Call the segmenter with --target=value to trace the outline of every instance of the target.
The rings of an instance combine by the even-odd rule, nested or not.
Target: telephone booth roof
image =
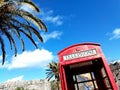
[[[75,44],[66,48],[65,48],[59,52],[58,51],[58,56],[61,52],[62,53],[66,50],[73,47],[85,45],[91,45],[98,46],[102,46],[100,44],[88,42],[86,43]]]

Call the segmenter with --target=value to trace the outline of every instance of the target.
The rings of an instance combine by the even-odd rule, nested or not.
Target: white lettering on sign
[[[92,49],[90,50],[89,50],[78,52],[71,54],[63,56],[64,61],[65,60],[69,60],[79,58],[90,56],[98,54],[97,53],[96,49]]]

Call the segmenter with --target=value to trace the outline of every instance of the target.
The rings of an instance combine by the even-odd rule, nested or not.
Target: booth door
[[[64,67],[65,69],[66,79],[67,89],[70,90],[113,90],[110,83],[109,79],[107,75],[103,64],[101,60],[102,59],[97,59],[99,60],[94,60],[87,62],[85,62],[74,64]]]

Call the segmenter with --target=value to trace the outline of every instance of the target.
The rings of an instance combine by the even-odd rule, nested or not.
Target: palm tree
[[[51,83],[55,83],[52,85],[56,87],[53,87],[56,88],[57,87],[58,89],[59,90],[59,79],[60,81],[59,76],[59,70],[58,63],[52,61],[52,62],[47,65],[48,66],[48,70],[47,68],[46,71],[47,77],[45,77],[49,80],[48,81],[54,77],[56,79]],[[52,88],[52,90],[53,90],[53,89]],[[57,86],[56,86],[56,85],[57,85]]]
[[[37,36],[38,39],[42,42],[43,42],[43,40],[41,36],[39,31],[37,30],[41,29],[45,31],[46,33],[47,29],[45,25],[41,20],[41,19],[38,18],[30,12],[21,8],[21,7],[26,5],[26,7],[29,6],[34,11],[39,12],[39,8],[30,0],[0,0],[0,40],[2,55],[3,59],[2,60],[2,65],[4,64],[6,55],[5,45],[4,40],[5,35],[8,40],[10,44],[11,50],[13,46],[14,48],[14,53],[16,57],[17,53],[17,48],[16,43],[14,37],[16,37],[20,40],[22,48],[22,51],[26,50],[25,49],[24,45],[24,41],[22,37],[22,35],[24,35],[30,39],[36,48],[38,48],[36,43],[35,42],[33,38],[33,35]],[[34,27],[37,26],[37,28]]]

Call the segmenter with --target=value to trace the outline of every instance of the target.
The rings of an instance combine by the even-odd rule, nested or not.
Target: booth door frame
[[[61,85],[65,87],[62,87],[62,90],[68,90],[67,79],[66,78],[68,77],[66,75],[65,67],[69,66],[69,65],[60,65],[60,74],[61,74]],[[103,64],[103,67],[105,69],[105,72],[108,78],[109,82],[111,81],[109,80],[109,75],[108,76],[104,64]],[[92,80],[89,81],[92,81],[92,82],[95,81],[95,79],[93,79],[93,77],[91,76]],[[86,72],[86,73],[90,73],[92,75],[92,71],[89,72]],[[93,83],[93,86],[95,87],[96,90],[96,87],[95,84]],[[71,78],[72,78],[73,75],[72,72],[70,72],[71,74],[72,75]],[[94,60],[89,60],[89,61],[94,61]],[[103,76],[101,76],[101,78],[103,77],[105,79]],[[98,76],[95,76],[95,77],[98,77]],[[101,61],[103,61],[102,59]],[[87,82],[86,80],[85,82]],[[82,82],[80,82],[81,84]],[[112,85],[110,85],[111,87]],[[73,90],[72,88],[71,90]],[[113,90],[112,88],[111,90]],[[79,62],[82,63],[82,62]],[[101,62],[104,63],[104,62]],[[64,78],[64,77],[66,77]],[[97,84],[99,84],[97,83]],[[102,75],[102,74],[101,74]],[[84,83],[84,82],[83,82]],[[111,83],[110,83],[111,84]],[[70,85],[71,86],[71,85]]]

